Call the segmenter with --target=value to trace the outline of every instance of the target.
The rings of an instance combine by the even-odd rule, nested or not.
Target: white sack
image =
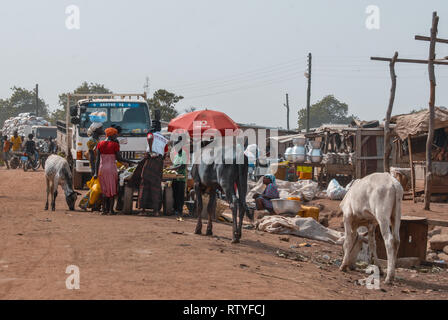
[[[270,233],[279,234],[284,234],[293,235],[305,238],[327,242],[333,244],[343,244],[344,238],[342,233],[325,227],[312,218],[293,218],[280,216],[276,215],[277,216],[266,216],[255,222],[256,229]]]

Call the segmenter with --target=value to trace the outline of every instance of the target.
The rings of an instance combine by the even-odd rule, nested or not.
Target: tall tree
[[[5,120],[11,117],[17,116],[18,114],[23,113],[30,112],[35,113],[36,109],[36,96],[35,89],[31,90],[28,90],[24,88],[15,86],[11,88],[12,92],[11,96],[7,99],[0,99],[0,126],[2,127]],[[42,98],[39,98],[38,115],[42,117],[48,117],[48,106]]]
[[[165,121],[169,121],[177,116],[178,116],[179,112],[175,109],[174,105],[184,98],[183,96],[177,95],[168,91],[164,89],[160,89],[155,91],[152,98],[148,100],[148,104],[152,113],[155,108],[161,109],[161,120]]]
[[[84,82],[74,90],[73,93],[78,94],[94,94],[111,93],[113,92],[102,84]],[[50,116],[50,120],[54,123],[58,120],[65,120],[66,113],[67,101],[68,93],[63,93],[59,95],[59,102],[60,108],[54,111]],[[84,98],[74,98],[74,97],[70,99],[71,103],[75,104],[79,100]]]
[[[354,115],[348,116],[348,105],[342,102],[337,99],[332,95],[328,95],[320,101],[310,106],[310,128],[318,127],[325,123],[340,124],[349,124],[352,120],[356,118]],[[307,120],[306,117],[306,109],[301,109],[298,113],[298,123],[299,129],[305,129]]]
[[[197,110],[197,108],[193,107],[188,107],[190,108],[186,108],[184,109],[184,113],[188,113],[193,112]]]
[[[75,94],[100,94],[105,93],[103,94],[113,93],[110,89],[106,88],[103,84],[83,82],[81,85],[76,88],[73,92]],[[68,93],[63,93],[59,95],[59,105],[63,108],[65,109],[67,105],[67,97]],[[75,102],[84,98],[71,98],[70,100],[74,102]]]

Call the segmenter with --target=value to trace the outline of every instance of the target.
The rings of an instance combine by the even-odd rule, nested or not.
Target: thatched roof
[[[406,139],[410,134],[411,136],[425,133],[428,131],[429,121],[429,110],[422,110],[421,112],[403,115],[398,115],[391,118],[391,123],[396,123],[394,131],[402,140]],[[435,107],[435,125],[434,129],[436,129],[448,127],[448,109],[441,107]]]

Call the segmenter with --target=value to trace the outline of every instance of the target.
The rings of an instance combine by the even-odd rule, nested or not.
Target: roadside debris
[[[296,261],[305,262],[309,261],[309,258],[301,254],[297,253],[294,252],[294,253],[289,252],[278,249],[276,252],[277,256],[281,257],[282,258],[288,259]]]

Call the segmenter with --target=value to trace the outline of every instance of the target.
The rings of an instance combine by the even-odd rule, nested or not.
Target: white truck
[[[146,101],[146,93],[142,94],[68,94],[66,122],[58,121],[57,126],[58,130],[57,137],[57,141],[59,150],[65,153],[72,169],[73,179],[73,187],[76,189],[82,189],[87,181],[91,178],[90,162],[85,156],[88,150],[87,145],[88,140],[87,131],[92,122],[91,114],[100,112],[106,115],[104,119],[103,127],[106,128],[112,125],[119,125],[122,129],[119,139],[121,155],[125,158],[131,160],[141,160],[145,155],[147,144],[146,137],[150,129],[151,119],[149,107]],[[77,101],[75,105],[70,106],[70,98],[85,98]],[[105,138],[101,136],[101,140]]]
[[[32,126],[31,131],[35,138],[35,141],[38,142],[47,139],[51,138],[56,139],[57,135],[57,127],[55,126]]]

